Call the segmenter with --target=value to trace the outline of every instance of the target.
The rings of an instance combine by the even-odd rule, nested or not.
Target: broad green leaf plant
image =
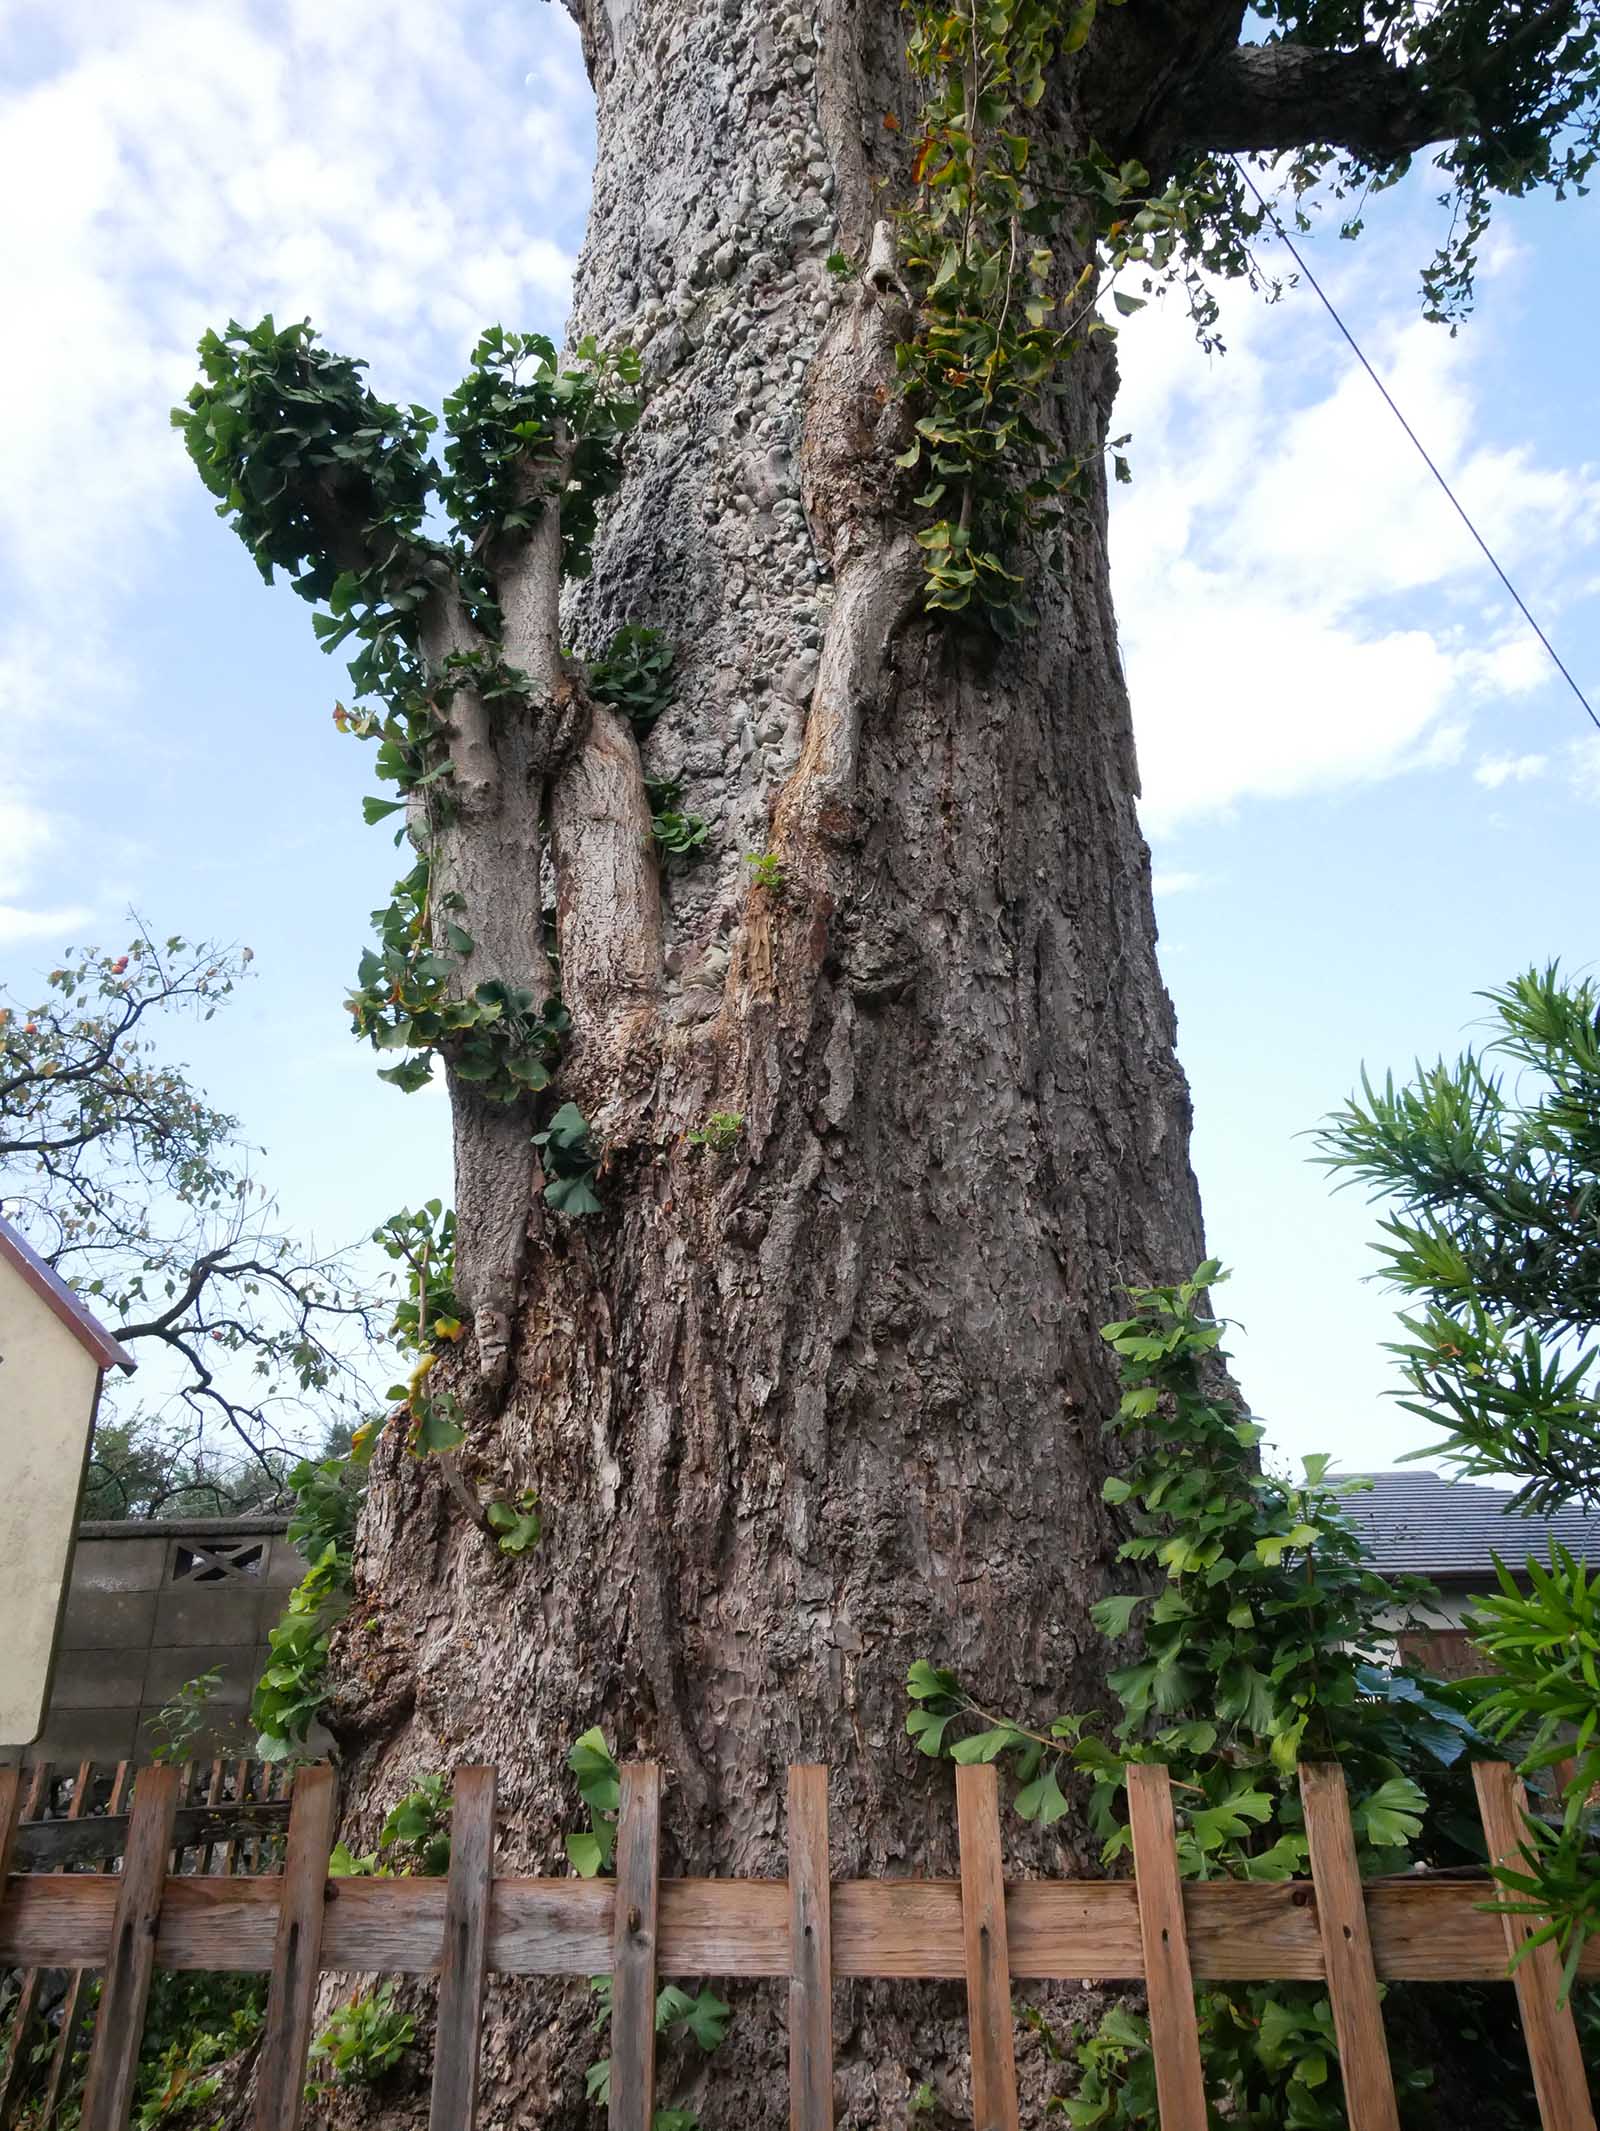
[[[1220,1386],[1223,1328],[1207,1302],[1222,1268],[1208,1261],[1184,1284],[1133,1291],[1131,1316],[1104,1328],[1121,1365],[1122,1398],[1112,1428],[1129,1456],[1104,1491],[1131,1527],[1118,1557],[1140,1573],[1140,1588],[1102,1600],[1093,1616],[1109,1642],[1130,1655],[1107,1674],[1116,1714],[1068,1713],[1038,1722],[989,1708],[952,1673],[925,1661],[910,1668],[907,1731],[924,1754],[997,1763],[1012,1783],[1015,1810],[1045,1827],[1083,1803],[1108,1865],[1129,1853],[1125,1771],[1130,1762],[1162,1762],[1172,1773],[1180,1870],[1186,1878],[1284,1879],[1307,1870],[1307,1846],[1295,1772],[1299,1760],[1338,1759],[1345,1769],[1359,1860],[1365,1875],[1405,1871],[1418,1855],[1429,1804],[1424,1782],[1456,1767],[1475,1735],[1469,1721],[1430,1681],[1392,1664],[1394,1628],[1431,1595],[1419,1581],[1391,1582],[1371,1572],[1341,1501],[1353,1483],[1330,1481],[1327,1457],[1307,1458],[1299,1481],[1261,1470],[1261,1430]],[[1216,2121],[1268,2131],[1335,2131],[1343,2122],[1328,2000],[1319,1988],[1280,1984],[1225,1987],[1200,1994],[1202,2042]],[[1154,2092],[1144,2019],[1120,2009],[1076,2046],[1077,2091],[1056,2104],[1071,2124],[1097,2127],[1150,2123]]]

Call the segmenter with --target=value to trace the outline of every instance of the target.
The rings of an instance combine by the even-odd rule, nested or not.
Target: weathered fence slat
[[[72,1969],[65,1992],[44,2102],[39,2120],[41,2131],[45,2131],[54,2122],[69,2080],[84,2011],[85,1971],[80,1967]],[[119,1816],[129,1773],[128,1761],[120,1761],[114,1767],[107,1810],[109,1816]]]
[[[127,1816],[108,1812],[75,1821],[70,1818],[24,1822],[19,1831],[15,1862],[33,1872],[110,1862],[120,1855],[127,1837]],[[175,1813],[174,1848],[187,1853],[203,1846],[207,1854],[225,1839],[258,1833],[274,1840],[284,1835],[291,1810],[285,1800],[267,1803],[251,1802],[242,1808],[231,1805],[180,1804]]]
[[[178,1771],[168,1765],[140,1770],[108,1951],[81,2118],[81,2131],[126,2131],[140,2050],[164,1887],[165,1862],[171,1848],[178,1789]]]
[[[222,1757],[212,1759],[204,1804],[208,1809],[214,1809],[221,1803],[225,1776],[225,1763]],[[202,1874],[209,1874],[214,1868],[215,1845],[207,1844],[202,1848],[199,1868]]]
[[[474,2131],[490,1917],[493,1893],[495,1777],[492,1767],[459,1768],[454,1779],[444,1944],[440,1977],[429,2131]]]
[[[621,1773],[612,1946],[612,1999],[609,2113],[609,2131],[650,2131],[654,2094],[657,1914],[658,1910],[660,1771],[656,1764],[625,1765]]]
[[[170,1867],[171,1874],[180,1875],[185,1872],[185,1857],[190,1844],[181,1823],[183,1812],[192,1802],[194,1767],[192,1761],[186,1760],[180,1766],[178,1797],[178,1814],[174,1823],[175,1842]]]
[[[1206,2131],[1207,2112],[1168,1770],[1157,1764],[1130,1764],[1127,1771],[1132,1843],[1161,2131]]]
[[[6,1878],[11,1869],[11,1863],[23,1802],[22,1770],[14,1764],[0,1767],[0,1903],[4,1902]]]
[[[10,2016],[11,2043],[0,2088],[0,2125],[10,2124],[26,2076],[28,2059],[28,2035],[37,2011],[41,1982],[41,1972],[36,1966],[23,1973]],[[30,1818],[52,1802],[50,1764],[39,1764],[29,1790],[26,1811]],[[86,1778],[91,1774],[90,1763],[80,1764],[67,1820],[79,1819],[85,1800]],[[14,1847],[25,1846],[14,1836]]]
[[[828,1818],[828,1773],[825,1766],[793,1766],[788,1772],[788,1831],[790,1950],[789,2030],[791,2131],[833,2131],[831,1899]]]
[[[9,2017],[9,2037],[3,2070],[0,2074],[0,2125],[9,2124],[25,2075],[28,2029],[31,2024],[38,1985],[38,1969],[31,1966],[21,1975],[17,1997]],[[20,1771],[7,1771],[14,1778],[4,1846],[9,1856],[18,1847],[19,1815],[32,1815],[38,1808],[42,1786],[48,1782],[48,1768],[36,1768],[24,1802],[20,1796]]]
[[[1543,2131],[1595,2131],[1595,2119],[1570,2005],[1560,2004],[1560,1962],[1553,1945],[1546,1943],[1523,1957],[1513,1975]],[[1526,1802],[1524,1787],[1508,1763],[1477,1763],[1472,1768],[1479,1808],[1491,1862],[1522,1870],[1521,1850]],[[1501,1918],[1508,1954],[1515,1954],[1536,1928],[1528,1918],[1506,1915]]]
[[[337,1802],[336,1775],[330,1766],[300,1769],[294,1781],[285,1868],[281,1885],[269,1994],[258,2067],[254,2114],[255,2131],[298,2131],[315,1998],[319,1978],[328,1863],[334,1839]]]
[[[1337,1764],[1307,1764],[1299,1772],[1312,1876],[1350,2131],[1399,2131],[1399,2119],[1343,1772]]]
[[[252,1777],[252,1763],[247,1759],[240,1759],[235,1762],[234,1777],[234,1798],[236,1804],[242,1805],[248,1800]],[[236,1835],[229,1839],[224,1856],[223,1872],[231,1876],[236,1870],[239,1856],[240,1838]]]
[[[4,1909],[9,1873],[19,1825],[25,1806],[21,1769],[14,1764],[0,1768],[0,1912]],[[5,2121],[12,2086],[19,2075],[25,2042],[22,2023],[13,2019],[10,2029],[3,2073],[0,2077],[0,2123]]]
[[[969,2008],[974,2131],[1019,2131],[1005,1901],[998,1813],[998,1785],[993,1765],[957,1766],[956,1785],[963,1933]]]

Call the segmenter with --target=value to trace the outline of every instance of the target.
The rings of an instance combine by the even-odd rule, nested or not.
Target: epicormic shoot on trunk
[[[548,1203],[569,1214],[592,1210],[597,1151],[584,1116],[552,1092],[572,1022],[555,984],[544,916],[547,887],[583,1001],[600,1017],[619,995],[649,995],[659,959],[659,911],[649,802],[631,733],[563,654],[558,621],[561,581],[587,571],[598,504],[619,480],[618,445],[639,414],[637,358],[585,341],[565,363],[545,338],[490,329],[478,343],[467,379],[446,401],[444,468],[430,454],[434,415],[381,402],[365,385],[362,364],[322,348],[307,322],[279,329],[271,319],[203,338],[200,381],[174,416],[198,469],[269,583],[280,567],[309,602],[324,649],[358,643],[350,668],[357,708],[334,711],[340,728],[377,743],[377,767],[400,795],[363,803],[369,823],[399,812],[419,856],[381,912],[348,1003],[356,1033],[397,1058],[382,1075],[406,1091],[422,1086],[442,1060],[456,1118],[457,1204],[472,1211],[464,1225],[456,1285],[475,1325],[482,1374],[502,1378],[541,1166]],[[435,501],[452,526],[444,539],[424,529]],[[682,819],[667,829],[681,847],[693,826]]]

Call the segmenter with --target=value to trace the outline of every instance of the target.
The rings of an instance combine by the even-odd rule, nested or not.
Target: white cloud
[[[1571,744],[1569,751],[1569,760],[1574,788],[1584,798],[1600,801],[1600,733],[1592,733]]]
[[[93,912],[85,906],[72,906],[51,910],[28,910],[0,903],[0,948],[41,940],[66,940],[91,919]]]
[[[130,674],[119,625],[134,601],[158,598],[161,569],[171,569],[176,513],[205,508],[167,413],[193,380],[195,341],[206,326],[237,318],[312,316],[331,342],[368,356],[380,392],[437,404],[484,323],[559,326],[586,189],[590,100],[574,27],[560,7],[529,14],[522,0],[482,0],[456,11],[422,0],[151,0],[120,9],[92,0],[0,1],[0,277],[8,323],[0,342],[0,396],[14,413],[0,437],[0,745],[10,772],[45,802],[91,737],[126,735],[112,716],[147,676]]]
[[[1194,891],[1206,885],[1208,877],[1198,872],[1156,869],[1152,877],[1152,891],[1156,897],[1170,897]]]
[[[1474,781],[1488,789],[1494,790],[1509,782],[1526,782],[1541,776],[1547,767],[1548,758],[1544,754],[1530,753],[1515,757],[1507,755],[1484,757],[1473,772]]]
[[[52,840],[52,825],[45,811],[28,800],[13,795],[0,797],[0,897],[12,896],[25,886],[38,860]]]
[[[0,948],[35,940],[64,937],[92,917],[92,910],[82,905],[43,909],[29,908],[14,899],[26,892],[42,860],[60,839],[58,823],[40,806],[27,797],[11,794],[0,797]]]
[[[1472,723],[1549,682],[1548,658],[1506,600],[1478,549],[1383,404],[1305,291],[1270,309],[1233,290],[1225,295],[1230,353],[1207,364],[1177,306],[1153,306],[1123,332],[1124,397],[1117,418],[1133,431],[1134,488],[1118,496],[1113,521],[1114,579],[1138,737],[1146,829],[1158,838],[1193,816],[1223,813],[1241,802],[1324,791],[1459,761]],[[1484,433],[1494,356],[1481,325],[1457,339],[1420,322],[1363,332],[1375,363],[1507,567],[1536,586],[1549,613],[1575,597],[1600,545],[1600,466],[1545,466],[1525,447]],[[1359,268],[1340,297],[1360,300]]]
[[[0,185],[14,205],[0,236],[0,262],[13,323],[0,345],[0,392],[29,418],[8,427],[0,499],[0,551],[25,584],[43,588],[68,554],[82,560],[86,506],[95,520],[96,571],[137,572],[145,542],[117,539],[117,525],[147,521],[189,477],[165,412],[192,378],[193,344],[204,326],[234,315],[312,316],[336,338],[374,356],[378,384],[417,397],[437,391],[480,322],[557,313],[565,304],[571,255],[537,226],[557,220],[561,193],[584,176],[575,33],[555,26],[537,108],[538,144],[508,169],[505,146],[530,120],[530,96],[511,63],[528,30],[510,3],[444,14],[425,0],[282,0],[275,6],[156,0],[136,9],[65,8],[66,63],[0,100]]]

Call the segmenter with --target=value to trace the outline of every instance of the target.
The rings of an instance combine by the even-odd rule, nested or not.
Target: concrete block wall
[[[247,1704],[267,1656],[267,1634],[284,1610],[288,1591],[304,1575],[305,1563],[287,1542],[285,1518],[252,1518],[83,1524],[80,1528],[44,1732],[21,1756],[27,1762],[148,1760],[156,1739],[151,1722],[186,1682],[214,1669],[222,1676],[207,1705],[208,1727],[194,1740],[194,1758],[247,1753],[254,1740]]]

